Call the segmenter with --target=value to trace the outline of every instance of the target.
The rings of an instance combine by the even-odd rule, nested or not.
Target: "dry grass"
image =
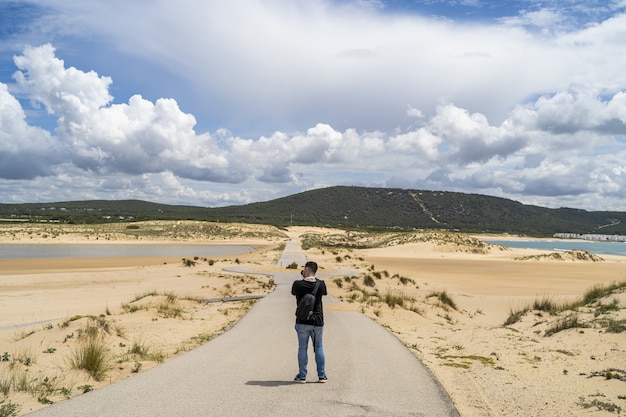
[[[457,311],[457,306],[453,299],[448,295],[446,291],[434,291],[429,294],[426,298],[436,298],[439,302],[442,307],[446,310],[450,308]]]
[[[108,326],[95,325],[94,323],[88,323],[83,329],[79,329],[79,344],[72,350],[68,360],[71,368],[85,371],[96,381],[102,381],[110,369],[113,359],[106,338]]]
[[[511,311],[503,326],[509,326],[522,320],[527,313],[534,312],[545,312],[552,316],[558,316],[554,322],[546,329],[545,335],[550,336],[562,331],[575,328],[584,328],[596,326],[605,327],[606,331],[618,333],[626,330],[626,323],[622,320],[616,320],[609,317],[607,318],[601,316],[623,309],[615,298],[609,302],[601,302],[616,294],[626,292],[626,280],[606,285],[600,284],[595,285],[584,293],[579,299],[570,302],[558,303],[554,298],[545,296],[535,300],[534,304]],[[591,312],[585,320],[582,316],[581,310],[586,310]]]

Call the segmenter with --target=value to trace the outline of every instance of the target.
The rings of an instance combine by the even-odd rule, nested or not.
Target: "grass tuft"
[[[377,284],[376,283],[374,279],[371,275],[367,274],[364,278],[364,285],[368,286],[369,287],[373,287]]]
[[[108,346],[102,334],[87,332],[84,338],[81,339],[77,348],[71,352],[69,359],[69,364],[73,369],[84,370],[90,374],[96,381],[101,381],[105,377],[109,370],[112,362]]]
[[[12,377],[8,374],[3,374],[0,378],[0,393],[7,397],[11,389],[12,383]]]
[[[542,298],[535,300],[531,309],[534,310],[547,312],[552,315],[556,314],[556,312],[560,310],[561,306],[556,303],[553,298],[547,296],[543,296]]]
[[[588,290],[584,293],[582,301],[583,305],[594,303],[602,298],[613,294],[617,292],[621,292],[626,290],[626,281],[622,281],[620,282],[616,282],[608,285],[598,284]]]
[[[579,320],[579,315],[576,313],[571,313],[558,320],[556,324],[545,331],[545,336],[551,336],[559,332],[570,329],[575,328],[585,328],[589,326]]]
[[[426,298],[431,298],[433,297],[438,299],[443,307],[446,308],[448,307],[454,309],[452,310],[457,310],[457,305],[447,293],[446,291],[434,291],[429,294]]]
[[[509,316],[502,326],[506,326],[505,327],[516,323],[520,321],[523,317],[529,310],[529,308],[521,308],[523,309],[514,310],[510,310]]]
[[[595,308],[595,317],[614,311],[618,311],[620,308],[618,300],[614,299],[609,303],[602,304],[601,300],[616,293],[626,291],[626,281],[622,281],[607,285],[603,284],[598,284],[586,291],[580,299],[569,303],[561,304],[556,302],[551,298],[546,296],[535,300],[533,304],[517,310],[511,310],[509,316],[503,325],[506,326],[519,322],[525,314],[532,310],[539,311],[545,311],[552,315],[568,311],[575,311],[582,307],[588,307]],[[546,335],[551,335],[555,333],[569,328],[580,327],[590,327],[579,321],[577,314],[570,314],[559,320],[556,325],[546,331]],[[620,333],[626,330],[626,323],[622,320],[616,320],[608,319],[603,321],[608,332]]]
[[[389,307],[394,308],[397,306],[403,308],[405,304],[406,297],[400,292],[391,291],[389,288],[382,298],[382,301],[386,303]]]
[[[5,400],[0,400],[0,417],[15,417],[17,416],[19,412],[21,407],[17,404],[10,402],[5,402]]]

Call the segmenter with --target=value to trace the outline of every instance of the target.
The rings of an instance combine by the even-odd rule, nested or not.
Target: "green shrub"
[[[509,316],[503,325],[508,326],[516,323],[520,321],[522,318],[529,310],[528,308],[522,308],[524,309],[516,310],[510,310]]]
[[[594,286],[590,289],[585,292],[583,296],[583,305],[588,304],[595,302],[604,297],[612,294],[617,291],[626,289],[626,280],[621,282],[607,285],[602,284],[598,284]]]
[[[91,385],[86,384],[78,387],[78,389],[85,393],[89,392],[93,390],[93,386]]]
[[[547,312],[551,314],[555,314],[560,308],[553,299],[545,296],[540,299],[536,299],[533,304],[532,310],[535,310]]]
[[[150,350],[148,346],[142,341],[144,340],[136,340],[138,339],[134,340],[131,346],[128,350],[128,353],[133,355],[137,355],[141,358],[142,358],[148,355]]]
[[[96,381],[101,381],[106,375],[110,368],[111,362],[110,353],[106,342],[101,334],[86,333],[86,337],[80,341],[76,350],[72,350],[69,360],[70,366],[74,369],[84,370],[90,374]]]
[[[374,279],[371,275],[367,274],[364,278],[364,285],[368,286],[369,287],[373,287],[377,284],[376,283]]]
[[[399,278],[400,282],[404,285],[407,285],[408,283],[415,284],[415,280],[403,276],[399,276]]]
[[[9,374],[4,374],[0,379],[0,393],[2,393],[5,397],[9,394],[11,387],[12,383],[12,379]]]
[[[157,308],[158,313],[162,315],[163,317],[167,318],[171,318],[182,317],[184,310],[176,303],[164,302],[159,304]]]
[[[560,319],[559,319],[555,325],[545,331],[546,336],[551,336],[561,331],[573,328],[585,328],[589,326],[579,321],[579,317],[577,313],[571,313]]]
[[[197,263],[196,261],[189,259],[184,258],[183,257],[182,262],[185,267],[194,267]]]
[[[20,392],[30,392],[31,390],[32,381],[30,380],[27,371],[17,371],[13,376],[12,381],[14,390]]]
[[[382,300],[386,303],[389,307],[394,308],[397,306],[402,307],[404,307],[405,298],[403,294],[401,293],[397,293],[390,290],[388,290],[383,296]]]
[[[606,328],[606,332],[609,333],[621,333],[625,331],[626,331],[626,320],[622,319],[623,320],[611,320],[608,324]]]
[[[453,310],[457,310],[457,307],[455,303],[447,293],[446,291],[436,291],[431,293],[426,297],[429,298],[434,297],[438,299],[444,307],[445,308],[446,306],[452,308]]]
[[[620,310],[619,301],[616,297],[611,303],[607,304],[601,304],[596,307],[595,315],[597,316],[602,314],[606,314],[609,312],[614,311],[618,311]]]
[[[5,402],[5,400],[0,400],[0,417],[15,417],[17,416],[20,409],[20,405],[10,402]]]

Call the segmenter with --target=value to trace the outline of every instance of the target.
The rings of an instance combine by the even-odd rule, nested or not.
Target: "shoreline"
[[[204,246],[209,245],[232,246],[242,246],[262,244],[267,244],[267,241],[258,240],[245,240],[245,239],[233,241],[209,240],[210,239],[203,240],[169,241],[164,239],[152,240],[137,240],[123,239],[107,241],[85,239],[87,240],[73,239],[59,239],[55,240],[47,239],[36,239],[26,242],[19,240],[13,240],[0,239],[0,245],[65,245],[69,246],[74,245],[134,245],[157,246]]]

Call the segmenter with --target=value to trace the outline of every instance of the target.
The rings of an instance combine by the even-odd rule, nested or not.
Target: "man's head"
[[[313,276],[316,274],[318,267],[317,263],[312,261],[309,261],[305,263],[302,275],[306,277],[309,276]]]

